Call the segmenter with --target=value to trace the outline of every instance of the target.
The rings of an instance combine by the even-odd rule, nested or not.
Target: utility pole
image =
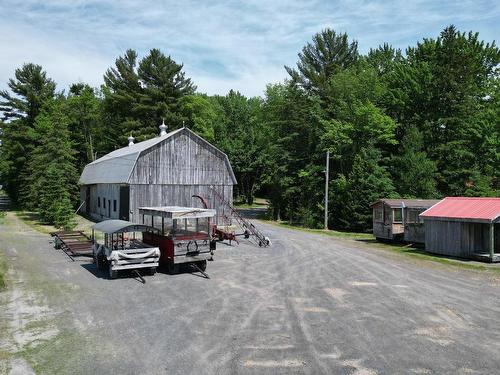
[[[329,158],[330,154],[328,149],[327,151],[326,158],[326,166],[325,187],[325,203],[324,208],[325,206],[324,217],[324,229],[327,230],[328,228],[328,204],[329,184]]]

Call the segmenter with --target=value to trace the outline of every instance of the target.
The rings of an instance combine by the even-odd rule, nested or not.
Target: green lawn
[[[376,240],[371,233],[366,233],[346,232],[331,230],[313,229],[290,225],[285,222],[265,221],[267,223],[274,225],[312,233],[316,233],[333,237],[351,239],[369,244],[371,248],[395,253],[415,259],[434,262],[460,268],[469,269],[479,271],[491,271],[496,273],[500,273],[500,265],[496,264],[483,263],[475,261],[471,261],[464,259],[459,259],[427,253],[424,249],[412,247],[406,244],[388,243],[383,243]]]

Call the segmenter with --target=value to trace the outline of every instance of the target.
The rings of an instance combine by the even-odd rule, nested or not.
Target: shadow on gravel
[[[142,280],[148,281],[148,278],[157,276],[159,277],[163,277],[167,276],[172,277],[178,277],[184,274],[190,274],[197,277],[206,278],[206,277],[193,268],[186,265],[178,268],[180,269],[174,273],[170,273],[166,268],[161,267],[157,269],[157,273],[154,275],[149,274],[148,270],[137,270],[142,278],[138,277],[136,271],[122,271],[118,272],[116,279],[111,279],[107,270],[99,270],[94,263],[86,263],[80,266],[96,277],[105,280],[109,280],[109,281],[122,279],[126,278],[130,279],[131,278],[136,280],[142,283],[146,283]]]

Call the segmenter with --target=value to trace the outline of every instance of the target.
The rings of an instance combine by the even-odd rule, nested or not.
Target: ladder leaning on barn
[[[231,215],[242,228],[245,232],[249,234],[256,244],[261,247],[267,247],[271,245],[270,239],[261,232],[248,220],[243,217],[224,197],[214,186],[209,187],[214,194],[214,195],[220,202],[224,206],[228,209]]]

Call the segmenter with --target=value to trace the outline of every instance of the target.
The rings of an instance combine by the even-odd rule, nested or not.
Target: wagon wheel
[[[204,272],[206,270],[207,266],[207,260],[204,260],[196,262],[196,264],[198,267],[199,268]]]
[[[110,263],[109,270],[109,275],[111,279],[115,279],[117,276],[118,271],[117,273],[117,271],[112,269],[112,265]]]

